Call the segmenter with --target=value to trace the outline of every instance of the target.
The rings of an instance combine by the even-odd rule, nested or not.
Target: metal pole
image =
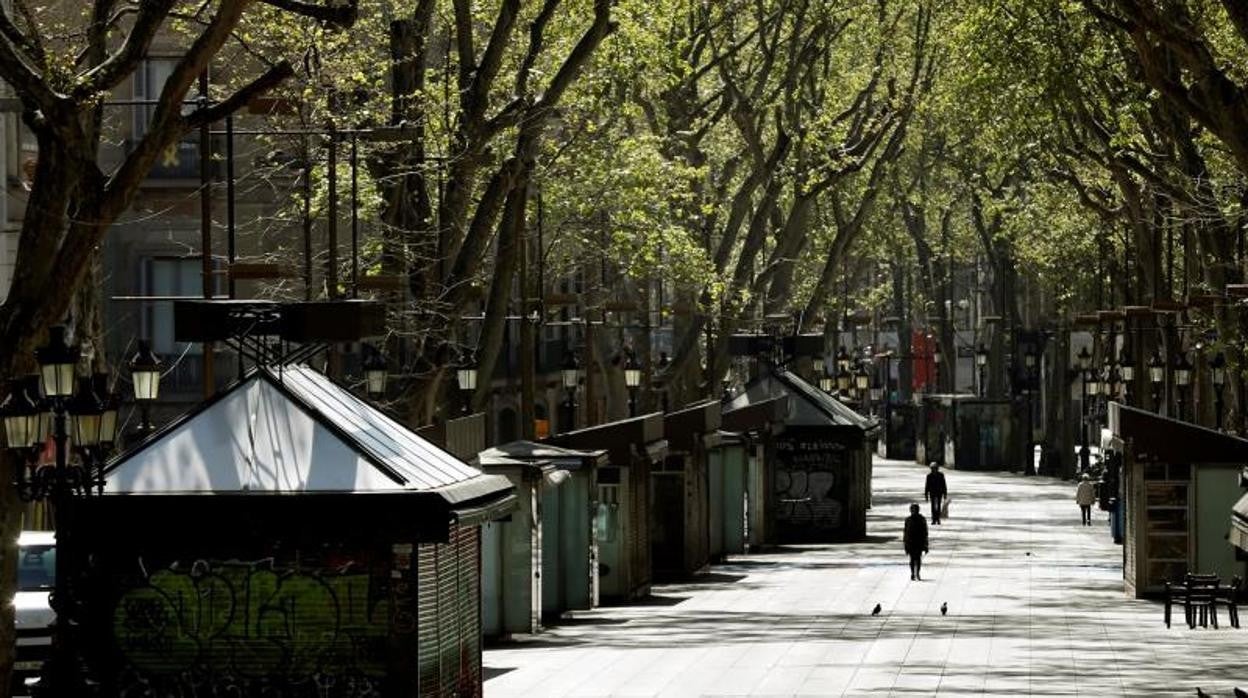
[[[331,300],[338,298],[338,210],[337,169],[337,152],[338,138],[331,125],[327,146],[328,211],[327,226],[328,248],[326,269],[327,283],[327,297]]]
[[[231,266],[235,263],[237,255],[236,244],[236,204],[234,146],[234,129],[233,116],[226,117],[226,179],[227,201],[227,260]],[[235,278],[230,274],[228,278],[228,292],[231,299],[236,298]]]
[[[351,143],[351,197],[352,201],[351,212],[352,264],[352,298],[358,298],[359,282],[359,240],[358,167],[358,137],[353,133]]]
[[[1088,424],[1088,412],[1087,371],[1081,371],[1081,412],[1080,429],[1081,433],[1080,460],[1080,466],[1081,472],[1088,472],[1090,463],[1090,452],[1088,434],[1089,429]]]
[[[310,151],[307,137],[303,137],[304,170],[303,185],[303,222],[304,264],[304,300],[311,300],[313,295],[312,284],[312,261],[313,253],[312,249],[311,190],[311,179],[313,170],[311,162]]]
[[[212,250],[211,148],[210,124],[205,123],[200,127],[198,149],[200,182],[201,254],[202,290],[203,298],[210,299],[214,296],[215,279],[213,271]],[[214,364],[214,345],[210,342],[204,342],[202,354],[202,390],[205,398],[210,398],[215,391]],[[206,108],[208,103],[209,77],[207,69],[199,74],[199,108]]]

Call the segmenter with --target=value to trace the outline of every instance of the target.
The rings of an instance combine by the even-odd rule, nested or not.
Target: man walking
[[[1085,526],[1091,526],[1091,506],[1095,500],[1095,489],[1093,484],[1090,480],[1089,474],[1083,473],[1076,490],[1075,497],[1076,503],[1080,506],[1082,515],[1082,524]]]
[[[922,555],[928,551],[928,533],[926,521],[920,512],[919,504],[910,504],[910,516],[906,518],[904,525],[903,546],[909,558],[911,577],[911,581],[921,581],[921,569]]]
[[[941,509],[942,501],[947,495],[947,484],[944,476],[936,462],[930,464],[931,471],[927,476],[925,486],[925,498],[931,502],[931,513],[932,523],[936,525],[941,524]]]

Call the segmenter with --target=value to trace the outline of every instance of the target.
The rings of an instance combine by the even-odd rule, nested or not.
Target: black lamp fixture
[[[35,350],[39,368],[38,377],[10,384],[10,393],[0,408],[5,430],[4,445],[23,455],[15,476],[16,493],[24,501],[48,501],[60,527],[74,500],[102,493],[104,485],[103,463],[118,434],[117,401],[108,389],[108,376],[76,376],[76,368],[81,352],[66,341],[66,328],[58,326],[51,329],[49,343]],[[43,666],[40,684],[43,695],[62,696],[88,694],[76,657],[74,582],[61,556],[57,558],[51,604],[55,613],[51,651]],[[149,400],[159,393],[159,361],[148,350],[137,360],[136,399]],[[49,465],[39,463],[39,457],[50,435],[55,451],[55,462]]]
[[[837,389],[840,393],[845,394],[849,391],[853,382],[852,374],[850,372],[847,367],[843,370],[839,370],[836,377]]]
[[[836,357],[836,363],[838,374],[841,372],[847,372],[850,370],[851,358],[843,345],[838,350]]]
[[[637,413],[637,395],[642,379],[642,367],[631,350],[627,352],[627,357],[623,369],[623,373],[625,384],[629,391],[629,408],[630,416],[636,417]]]
[[[1155,412],[1161,413],[1161,394],[1166,378],[1166,366],[1158,351],[1154,353],[1148,362],[1148,368],[1149,380],[1152,387],[1151,394]]]
[[[823,355],[819,354],[812,359],[812,368],[816,377],[822,377],[825,372],[825,363]]]
[[[367,393],[372,396],[379,397],[385,394],[388,381],[388,369],[386,359],[375,346],[364,344],[366,355],[362,364]]]
[[[976,353],[975,360],[978,367],[982,368],[986,366],[988,362],[990,354],[988,348],[982,343],[981,343]]]
[[[1177,391],[1177,415],[1180,420],[1184,419],[1187,395],[1187,390],[1191,383],[1193,367],[1188,359],[1186,351],[1179,351],[1174,367],[1175,384]]]
[[[827,375],[820,375],[819,382],[820,389],[827,393],[832,393],[835,388],[835,379]]]
[[[44,396],[51,398],[66,398],[73,394],[75,387],[76,367],[80,357],[79,347],[69,345],[66,340],[66,327],[57,325],[51,328],[49,344],[36,349],[36,358],[40,366],[41,386]]]
[[[870,386],[870,376],[864,365],[859,364],[857,371],[854,375],[855,387],[860,395],[865,396]]]
[[[1215,389],[1215,418],[1216,428],[1220,430],[1223,428],[1224,398],[1224,388],[1226,380],[1226,361],[1223,353],[1219,353],[1210,361],[1211,375],[1212,382]]]
[[[464,392],[471,392],[477,390],[478,380],[478,369],[474,361],[470,358],[466,358],[462,364],[456,369],[456,378],[459,389]]]
[[[159,357],[154,353],[148,340],[139,340],[137,353],[128,361],[134,398],[140,409],[141,421],[137,431],[141,434],[149,433],[154,427],[150,420],[150,407],[158,397],[163,364]]]
[[[574,391],[578,387],[580,378],[580,370],[579,365],[574,354],[570,351],[565,354],[561,367],[561,383],[564,388],[570,391]]]
[[[1122,380],[1128,385],[1135,379],[1135,367],[1133,359],[1129,351],[1124,348],[1119,363],[1119,370]]]

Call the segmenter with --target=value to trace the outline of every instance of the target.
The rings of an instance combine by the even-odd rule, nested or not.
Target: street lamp
[[[1226,378],[1225,358],[1223,354],[1219,353],[1211,360],[1210,365],[1212,372],[1212,381],[1215,391],[1215,418],[1216,428],[1220,431],[1223,427],[1224,395],[1224,389]]]
[[[819,379],[819,385],[820,389],[827,393],[832,393],[835,388],[835,381],[831,376],[823,375]]]
[[[52,327],[48,344],[35,350],[39,368],[38,378],[12,384],[9,395],[0,407],[0,413],[5,429],[4,445],[21,456],[15,478],[16,492],[22,501],[47,501],[53,513],[59,546],[64,546],[73,529],[73,506],[76,499],[102,493],[104,484],[103,464],[105,455],[115,442],[118,424],[116,399],[108,393],[107,376],[75,376],[80,350],[66,342],[65,327]],[[43,695],[72,696],[88,694],[73,648],[74,587],[64,554],[56,558],[53,594],[48,599],[55,613],[50,654],[42,669],[40,688]],[[139,365],[136,389],[143,388],[144,398],[158,395],[159,371],[143,373],[154,359],[148,350]],[[40,466],[38,459],[48,436],[52,437],[56,457],[53,466]],[[71,432],[76,461],[71,465]],[[39,401],[40,387],[45,398]]]
[[[1149,360],[1148,365],[1149,377],[1152,388],[1152,399],[1155,411],[1160,415],[1161,409],[1161,391],[1165,381],[1165,377],[1166,369],[1164,360],[1161,357],[1158,351]]]
[[[821,354],[814,357],[812,361],[812,367],[814,375],[820,378],[824,375],[825,367],[824,357]]]
[[[386,359],[376,347],[365,344],[365,351],[367,355],[363,361],[362,368],[364,374],[367,393],[374,397],[379,397],[385,394],[388,380],[388,372]]]
[[[163,364],[159,357],[154,353],[148,340],[139,340],[137,353],[128,361],[134,398],[140,408],[141,420],[138,430],[139,434],[146,434],[154,428],[150,420],[150,406],[158,397]]]
[[[1080,373],[1082,377],[1081,425],[1080,467],[1081,472],[1087,472],[1090,465],[1089,428],[1089,396],[1099,392],[1093,373],[1090,369],[1081,368]],[[1081,367],[1085,365],[1086,346],[1085,346],[1078,357],[1078,362]],[[1086,359],[1091,359],[1089,354]]]
[[[990,356],[989,351],[985,345],[981,343],[975,355],[975,362],[978,370],[979,386],[979,393],[981,397],[986,394],[985,383],[985,370]]]
[[[1128,350],[1124,348],[1119,363],[1119,371],[1123,384],[1122,392],[1123,402],[1130,405],[1131,389],[1135,376],[1135,368],[1133,360]]]
[[[1175,383],[1177,390],[1178,409],[1177,410],[1179,420],[1184,419],[1186,403],[1186,391],[1191,382],[1193,366],[1188,360],[1185,352],[1181,351],[1178,356],[1174,367],[1175,375]]]
[[[847,366],[845,369],[838,370],[836,380],[838,392],[843,395],[848,393],[853,382],[852,374],[849,371]]]
[[[864,365],[860,363],[854,377],[854,384],[857,395],[861,403],[861,407],[865,410],[867,406],[868,396],[868,391],[870,387],[870,377]]]
[[[565,353],[560,373],[562,386],[566,392],[565,408],[566,412],[566,427],[563,431],[570,431],[575,429],[575,415],[576,411],[575,394],[580,378],[580,371],[578,362],[573,352],[569,351]]]
[[[463,407],[463,414],[471,413],[472,395],[477,390],[479,372],[477,367],[470,357],[464,359],[460,366],[457,368],[456,375],[457,384],[464,398]]]
[[[848,372],[850,369],[851,359],[844,346],[840,346],[836,358],[836,363],[838,375],[842,372]]]
[[[628,389],[630,394],[629,403],[630,416],[635,417],[637,414],[637,394],[642,378],[642,368],[640,364],[633,353],[629,352],[624,367],[624,376],[625,384]]]

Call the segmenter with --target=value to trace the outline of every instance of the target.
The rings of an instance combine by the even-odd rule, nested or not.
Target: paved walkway
[[[874,507],[869,524],[870,540],[858,544],[802,547],[734,558],[697,583],[656,587],[654,597],[643,604],[594,610],[535,637],[485,652],[487,698],[514,696],[887,695],[1195,695],[1197,685],[1212,695],[1230,695],[1233,685],[1248,686],[1248,629],[1190,630],[1181,624],[1166,630],[1158,603],[1127,599],[1121,588],[1121,548],[1112,544],[1103,513],[1097,513],[1094,527],[1080,527],[1071,483],[1005,474],[949,471],[952,518],[932,531],[931,553],[924,563],[924,582],[910,582],[900,543],[901,522],[916,492],[920,500],[925,467],[877,459]],[[876,602],[884,608],[877,618],[869,614]],[[948,602],[948,617],[939,614],[941,602]]]

